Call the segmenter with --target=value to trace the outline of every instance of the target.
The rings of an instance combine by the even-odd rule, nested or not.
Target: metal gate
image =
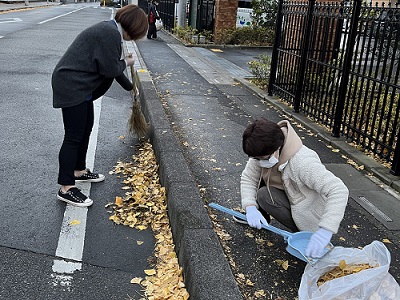
[[[269,95],[276,94],[292,105],[296,112],[300,111],[331,129],[334,137],[344,136],[350,141],[354,142],[363,149],[371,152],[379,158],[390,163],[392,174],[400,175],[400,126],[399,122],[400,100],[399,64],[400,54],[400,7],[363,5],[360,0],[327,3],[311,0],[307,2],[279,1],[277,27],[272,59]]]
[[[159,0],[159,4],[157,8],[161,18],[163,20],[164,28],[167,30],[172,31],[175,25],[175,20],[177,12],[176,11],[176,6],[175,8],[176,1],[174,0]]]
[[[214,21],[215,0],[200,0],[200,5],[199,3],[200,8],[199,13],[197,17],[197,24],[196,29],[200,32],[204,30],[213,31]]]
[[[176,16],[175,5],[175,0],[157,0],[159,1],[159,5],[157,6],[157,10],[159,13],[164,25],[164,28],[168,30],[172,30],[173,27],[174,29],[174,21]],[[146,0],[139,0],[138,2],[138,6],[144,10],[146,14],[148,14],[148,10],[149,2]]]

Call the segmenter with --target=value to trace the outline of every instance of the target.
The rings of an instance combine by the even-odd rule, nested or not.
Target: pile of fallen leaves
[[[167,211],[165,188],[160,185],[158,174],[158,167],[152,146],[148,143],[144,143],[138,149],[137,154],[132,157],[133,162],[119,162],[110,174],[118,174],[123,176],[125,185],[122,189],[126,190],[125,197],[116,197],[115,202],[106,206],[112,208],[112,215],[108,218],[118,224],[125,225],[140,230],[144,230],[150,227],[155,235],[156,243],[154,254],[156,259],[156,263],[153,269],[144,270],[145,274],[147,275],[145,279],[138,277],[132,279],[131,283],[141,285],[144,289],[145,298],[150,300],[165,299],[188,299],[189,295],[185,288],[182,275],[182,270],[179,265],[174,248],[173,240],[168,218]]]
[[[379,264],[372,266],[367,263],[363,264],[352,264],[348,265],[345,261],[346,260],[340,260],[339,265],[332,269],[327,272],[320,277],[317,282],[318,287],[325,283],[326,282],[335,279],[348,275],[354,274],[360,272],[364,270],[370,269],[375,267],[379,267]]]

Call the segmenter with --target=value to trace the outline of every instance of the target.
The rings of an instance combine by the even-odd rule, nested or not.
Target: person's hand
[[[246,218],[249,225],[250,226],[254,228],[261,229],[261,224],[267,225],[268,227],[268,223],[264,217],[261,213],[257,208],[256,206],[247,206],[246,209]]]
[[[315,258],[319,258],[324,254],[324,250],[330,241],[333,233],[327,229],[321,228],[318,230],[312,235],[308,244],[305,251],[305,256]]]
[[[139,95],[139,90],[135,85],[134,88],[129,92],[131,92],[131,96],[134,98],[134,97],[138,97]]]
[[[131,55],[129,55],[125,57],[125,61],[127,65],[127,66],[131,66],[134,65],[135,60],[133,56]]]

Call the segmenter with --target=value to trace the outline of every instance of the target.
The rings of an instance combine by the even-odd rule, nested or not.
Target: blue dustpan
[[[313,233],[314,232],[303,231],[292,233],[275,227],[271,225],[266,225],[262,224],[262,228],[273,232],[283,236],[285,241],[288,245],[286,248],[287,252],[296,257],[304,261],[313,265],[320,259],[332,250],[334,247],[330,242],[325,249],[322,257],[317,259],[315,258],[308,257],[304,254],[309,241]],[[245,221],[247,220],[245,215],[238,212],[215,203],[210,203],[209,206],[216,209],[229,214],[238,218]]]

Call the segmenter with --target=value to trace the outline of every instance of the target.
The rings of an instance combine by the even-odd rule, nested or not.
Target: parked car
[[[101,0],[100,2],[100,6],[113,7],[117,8],[121,8],[121,0]]]

